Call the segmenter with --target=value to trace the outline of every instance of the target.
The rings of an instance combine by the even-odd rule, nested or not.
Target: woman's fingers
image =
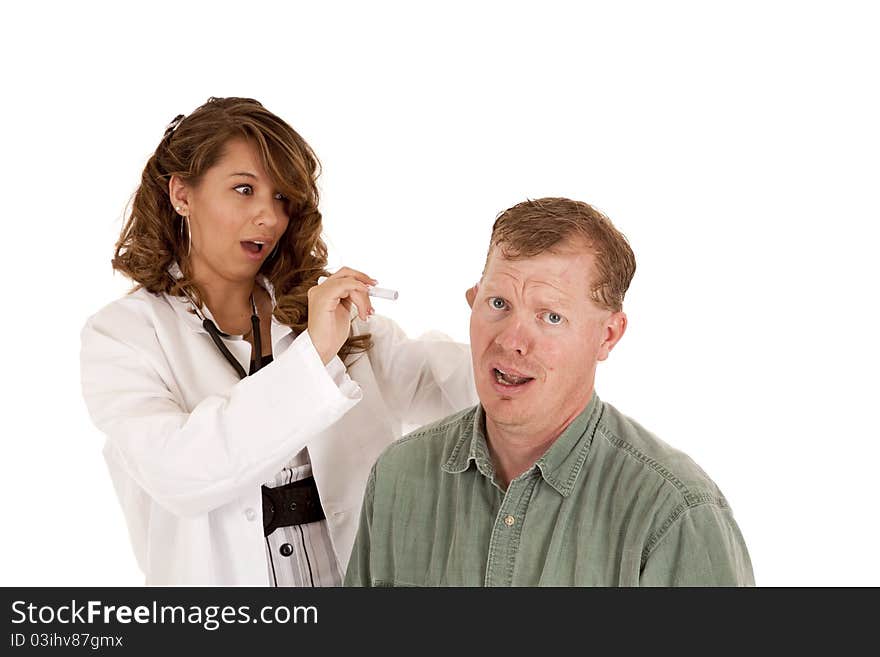
[[[359,289],[351,292],[349,297],[355,304],[357,306],[359,318],[365,322],[374,311],[367,289]]]
[[[329,278],[308,290],[308,330],[313,344],[325,365],[335,357],[350,333],[350,311],[352,302],[357,305],[359,318],[366,320],[373,310],[368,295],[368,285],[352,276],[338,276]]]
[[[358,315],[365,322],[373,312],[373,307],[368,294],[369,287],[376,284],[376,280],[359,271],[344,267],[328,277],[319,277],[318,284],[308,289],[308,330],[313,344],[325,365],[337,354],[350,333],[350,312],[352,303],[356,304]]]
[[[374,311],[367,289],[362,290],[357,287],[352,288],[348,287],[345,290],[349,293],[347,298],[354,302],[358,311],[358,317],[365,322]],[[375,285],[379,282],[365,273],[347,266],[343,266],[329,277],[326,281],[335,280],[339,280],[352,279],[362,284],[367,288]],[[350,304],[345,306],[350,309]]]
[[[376,285],[378,281],[363,272],[344,266],[339,269],[328,278],[352,277],[367,285]]]
[[[342,300],[354,302],[358,309],[358,316],[365,321],[374,311],[368,295],[368,289],[369,285],[351,276],[334,277],[336,275],[330,277],[318,286],[313,288],[316,302],[321,310],[330,311],[334,310]],[[346,309],[350,308],[350,304],[343,304]]]

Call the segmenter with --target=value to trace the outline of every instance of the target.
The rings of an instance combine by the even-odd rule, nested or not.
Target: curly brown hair
[[[554,249],[572,239],[581,239],[595,254],[597,277],[590,291],[591,299],[600,306],[613,312],[621,310],[625,294],[635,273],[636,263],[634,254],[625,236],[616,229],[609,218],[587,203],[559,197],[549,197],[524,201],[500,213],[494,223],[490,242],[489,256],[497,245],[502,256],[509,259],[528,258]]]
[[[313,150],[293,128],[252,98],[211,98],[188,116],[178,115],[167,128],[161,141],[146,165],[131,204],[131,210],[116,245],[111,266],[150,292],[180,296],[186,292],[202,308],[203,297],[192,277],[187,231],[181,226],[184,219],[175,212],[169,196],[169,180],[174,174],[192,186],[198,185],[204,173],[222,158],[226,144],[233,138],[244,137],[257,147],[263,165],[280,192],[288,199],[286,210],[290,221],[276,248],[259,270],[274,286],[276,305],[273,314],[277,320],[289,326],[298,334],[308,327],[308,289],[316,285],[319,276],[327,276],[327,247],[322,238],[322,216],[318,208],[320,164]],[[370,335],[350,336],[339,352],[340,357],[369,348]],[[176,280],[168,275],[168,269],[176,260],[184,276]]]

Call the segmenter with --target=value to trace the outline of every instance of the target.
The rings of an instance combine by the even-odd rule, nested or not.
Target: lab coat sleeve
[[[477,403],[469,345],[454,342],[440,332],[430,332],[417,339],[410,339],[396,323],[386,317],[372,316],[363,331],[371,332],[373,344],[370,354],[372,367],[389,408],[405,425],[420,426],[435,421]]]
[[[187,413],[158,371],[167,368],[153,328],[130,322],[124,332],[118,327],[130,317],[98,314],[87,322],[81,334],[81,372],[83,396],[94,423],[108,436],[108,445],[121,460],[131,477],[154,499],[176,515],[191,516],[203,514],[237,498],[273,476],[291,456],[301,450],[312,437],[334,423],[361,399],[361,389],[346,375],[326,369],[305,331],[270,366],[232,386],[228,393],[208,396]]]

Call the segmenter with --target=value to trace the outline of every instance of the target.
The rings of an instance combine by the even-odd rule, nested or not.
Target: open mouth
[[[249,252],[255,254],[261,254],[266,244],[267,243],[260,241],[242,241],[241,243],[244,249]]]
[[[497,368],[493,368],[493,373],[497,382],[501,385],[508,387],[522,386],[535,379],[533,377],[527,377],[515,375],[511,373],[505,372]]]

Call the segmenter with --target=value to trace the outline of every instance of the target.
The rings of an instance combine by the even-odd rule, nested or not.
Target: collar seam
[[[646,467],[662,478],[665,482],[673,486],[680,496],[683,503],[689,508],[708,503],[715,504],[723,508],[729,508],[726,499],[722,496],[715,495],[710,491],[694,490],[683,482],[674,474],[659,462],[643,453],[630,443],[614,434],[606,427],[600,427],[599,431],[608,443],[621,450],[627,455],[639,461]]]
[[[576,458],[575,462],[568,470],[568,476],[564,482],[553,474],[545,474],[543,468],[539,469],[545,480],[564,497],[569,497],[587,459],[596,433],[600,427],[601,419],[604,413],[604,405],[597,399],[596,407],[591,413],[581,438],[584,442]]]
[[[472,448],[474,437],[473,425],[480,405],[467,409],[457,420],[445,422],[440,425],[427,430],[422,431],[418,433],[426,433],[442,431],[454,424],[463,424],[463,429],[461,435],[456,442],[449,457],[441,466],[441,470],[449,474],[460,474],[468,470],[470,466],[471,456],[469,452],[462,461],[460,454],[464,448],[465,443],[469,443]],[[471,432],[468,438],[467,431]]]

